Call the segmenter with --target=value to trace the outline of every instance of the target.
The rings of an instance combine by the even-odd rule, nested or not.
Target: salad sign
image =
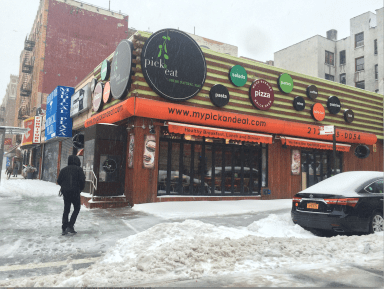
[[[240,65],[236,65],[232,67],[229,72],[229,78],[232,84],[238,87],[244,86],[246,84],[247,80],[247,73],[245,69],[245,68]]]
[[[175,101],[183,101],[194,97],[202,88],[205,82],[207,69],[205,58],[198,44],[187,34],[181,31],[174,29],[163,29],[151,35],[145,43],[142,49],[141,62],[142,72],[149,86],[159,95],[168,100]]]

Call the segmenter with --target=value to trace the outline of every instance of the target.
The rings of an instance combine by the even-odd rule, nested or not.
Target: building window
[[[375,80],[378,80],[378,64],[376,64],[375,67]]]
[[[327,51],[325,51],[325,63],[330,65],[334,65],[334,53]]]
[[[355,59],[356,72],[357,71],[365,70],[364,69],[364,57],[362,57]]]
[[[360,82],[356,82],[356,87],[361,89],[365,89],[365,81],[358,81]]]
[[[342,74],[340,74],[340,83],[345,84],[346,84],[346,74],[344,73]]]
[[[328,80],[334,81],[334,76],[329,74],[325,74],[325,79]]]
[[[378,52],[377,43],[377,39],[375,39],[374,42],[374,53],[376,56]]]
[[[260,195],[261,188],[268,186],[268,145],[256,143],[252,143],[222,139],[216,139],[186,135],[182,135],[170,134],[165,127],[160,138],[159,156],[158,195],[201,195],[218,196],[223,195],[227,196],[240,195]]]
[[[306,150],[302,149],[301,154],[302,172],[306,177],[302,179],[305,188],[309,187],[336,174],[343,172],[343,152],[336,152],[336,162],[334,162],[334,153],[330,150]],[[334,168],[334,163],[336,163],[336,168]]]
[[[356,48],[364,45],[364,33],[362,32],[355,35],[355,46]]]
[[[344,50],[342,51],[340,51],[340,65],[342,65],[346,63],[346,51]]]

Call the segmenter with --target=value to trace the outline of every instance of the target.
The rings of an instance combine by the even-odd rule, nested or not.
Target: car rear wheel
[[[370,226],[370,233],[379,232],[383,231],[384,229],[383,230],[384,221],[383,216],[379,213],[374,213],[372,216]]]

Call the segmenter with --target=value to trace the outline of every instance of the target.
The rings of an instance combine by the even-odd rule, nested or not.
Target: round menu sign
[[[106,103],[110,100],[111,96],[110,89],[110,82],[106,82],[104,86],[103,97],[103,102]]]
[[[350,109],[346,109],[344,112],[344,120],[348,123],[352,123],[354,119],[354,112]]]
[[[108,173],[112,173],[116,171],[117,167],[116,161],[113,159],[107,159],[107,161],[106,159],[102,165],[103,170]]]
[[[124,38],[118,45],[115,51],[111,67],[111,72],[110,83],[112,95],[115,99],[119,99],[123,97],[126,91],[130,89],[132,70],[132,59],[133,43]]]
[[[341,108],[341,104],[339,98],[335,96],[330,96],[327,101],[327,107],[329,112],[333,114],[336,114],[340,112]]]
[[[250,88],[249,92],[249,96],[252,104],[257,108],[261,110],[268,110],[272,105],[274,101],[274,92],[272,86],[268,82],[264,80],[258,79],[253,82]]]
[[[100,81],[99,83],[97,83],[93,92],[93,98],[92,102],[93,104],[93,110],[96,112],[98,112],[102,106],[101,106],[103,94],[103,85]]]
[[[300,96],[296,96],[293,101],[293,108],[294,106],[295,110],[300,111],[304,110],[305,106],[305,102],[304,98]]]
[[[322,104],[318,103],[314,103],[316,104],[312,105],[311,112],[312,116],[315,120],[320,121],[324,120],[325,116],[325,110]]]
[[[317,98],[318,94],[318,90],[316,86],[315,85],[311,85],[306,88],[306,93],[308,97],[312,100],[315,100]]]
[[[92,92],[93,92],[97,83],[97,79],[95,78],[94,77],[91,81],[91,87],[90,85],[91,91]]]
[[[293,80],[289,74],[285,73],[283,74],[281,74],[278,79],[278,86],[281,91],[285,93],[289,93],[293,90],[293,86],[294,86]]]
[[[102,62],[100,76],[101,76],[101,80],[105,81],[109,79],[110,73],[110,61],[109,61],[106,59]]]
[[[183,101],[194,97],[202,88],[205,82],[207,70],[206,63],[204,55],[199,46],[189,35],[179,30],[173,29],[163,29],[151,35],[145,43],[142,49],[141,60],[141,66],[142,72],[149,86],[159,95],[168,100],[175,101]]]
[[[240,87],[245,85],[247,81],[247,73],[245,69],[245,68],[240,65],[236,65],[232,67],[229,72],[229,79],[234,86]]]
[[[228,104],[230,96],[229,95],[228,89],[224,86],[220,84],[215,84],[211,89],[209,94],[210,96],[211,101],[214,105],[218,107],[222,107]]]

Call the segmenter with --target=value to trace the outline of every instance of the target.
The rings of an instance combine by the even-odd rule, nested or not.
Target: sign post
[[[333,168],[333,173],[335,176],[336,172],[336,127],[334,126],[320,126],[320,135],[328,135],[332,134],[333,136],[333,157],[334,161]]]

